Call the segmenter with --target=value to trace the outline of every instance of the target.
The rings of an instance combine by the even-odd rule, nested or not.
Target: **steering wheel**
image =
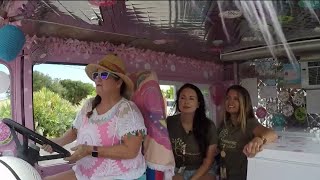
[[[1,121],[4,123],[10,128],[12,135],[17,147],[17,157],[18,157],[25,160],[31,164],[32,165],[33,165],[39,161],[56,159],[68,157],[71,155],[70,152],[59,145],[41,135],[40,135],[33,131],[29,129],[10,119],[5,118]],[[28,144],[29,139],[41,145],[42,145],[46,144],[51,146],[54,152],[56,152],[59,154],[40,156],[39,152],[40,148],[39,147],[32,144]],[[16,132],[20,133],[23,137],[23,141],[22,146],[16,134]]]

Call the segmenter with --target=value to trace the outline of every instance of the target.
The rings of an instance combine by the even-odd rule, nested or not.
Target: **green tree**
[[[168,88],[166,92],[168,100],[169,99],[174,99],[174,90],[173,86],[170,86],[169,90]]]
[[[60,84],[59,79],[53,79],[49,76],[37,71],[34,71],[33,74],[33,92],[41,90],[44,87],[50,90],[51,91],[59,94],[62,95],[65,93],[66,89]]]
[[[0,119],[3,118],[10,118],[12,117],[11,110],[11,105],[10,100],[3,100],[5,101],[0,101]]]
[[[56,93],[73,104],[74,105],[79,105],[82,99],[86,98],[89,95],[94,95],[95,93],[95,88],[89,83],[84,83],[80,81],[75,81],[67,79],[68,80],[53,79],[49,76],[37,71],[34,71],[33,78],[33,91],[35,92],[40,90],[44,87],[51,91]]]
[[[80,81],[75,81],[67,79],[68,80],[61,80],[60,83],[64,88],[65,90],[63,94],[62,93],[62,97],[70,102],[74,105],[79,105],[81,101],[89,95],[90,95],[95,91],[94,87],[90,84],[88,83],[84,83]]]
[[[76,114],[76,108],[68,101],[62,98],[57,94],[51,91],[46,88],[42,88],[41,90],[33,93],[34,98],[33,99],[34,118],[36,130],[38,133],[43,135],[47,137],[58,137],[62,135],[65,131],[71,127],[72,123],[75,118]]]
[[[165,97],[167,99],[174,99],[175,98],[174,95],[174,90],[173,86],[170,86],[169,89],[163,90],[162,88],[161,90],[163,97]]]
[[[47,88],[51,86],[52,82],[52,78],[49,76],[37,71],[34,71],[33,74],[33,90],[34,92],[37,91],[41,90],[44,86],[45,87]]]

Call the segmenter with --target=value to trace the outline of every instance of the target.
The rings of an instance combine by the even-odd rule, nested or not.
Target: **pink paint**
[[[89,0],[89,3],[96,6],[107,7],[111,6],[115,4],[116,4],[116,0]]]
[[[223,101],[224,96],[225,92],[225,89],[223,84],[221,83],[217,83],[213,85],[210,88],[210,92],[212,100],[213,101],[215,105],[220,105]]]
[[[65,59],[69,58],[71,63],[73,62],[86,64],[94,62],[109,53],[115,53],[125,61],[127,68],[130,72],[136,72],[142,70],[146,67],[150,67],[150,70],[155,71],[161,80],[165,80],[200,83],[209,84],[223,80],[223,74],[224,70],[222,65],[207,61],[200,61],[195,59],[177,56],[173,54],[170,54],[148,50],[134,48],[123,45],[116,46],[108,42],[102,42],[98,43],[81,41],[72,39],[61,39],[52,37],[46,38],[40,38],[33,36],[35,37],[27,37],[27,42],[25,46],[26,52],[30,51],[33,45],[35,45],[35,41],[39,44],[44,44],[49,51],[49,57],[45,58],[53,62],[66,62]],[[32,59],[31,61],[36,62],[37,60]],[[144,65],[148,64],[148,66]]]

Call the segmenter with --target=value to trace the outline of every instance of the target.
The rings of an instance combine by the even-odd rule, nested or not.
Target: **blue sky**
[[[4,72],[8,74],[9,74],[9,69],[8,71],[7,67],[0,63],[0,71]],[[0,100],[1,100],[5,99],[6,95],[5,93],[0,93]]]
[[[38,71],[43,73],[49,76],[54,79],[56,78],[61,79],[66,79],[77,80],[94,85],[94,82],[90,80],[87,76],[85,72],[85,66],[75,65],[70,65],[52,64],[41,64],[37,65],[34,65],[33,71]],[[0,71],[4,72],[8,74],[10,74],[8,70],[5,66],[0,63]],[[163,90],[169,89],[170,86],[161,85],[161,89],[165,89]],[[4,98],[6,94],[2,93],[4,94],[0,94],[0,100]]]
[[[53,78],[64,79],[79,80],[83,82],[94,84],[87,76],[84,70],[86,66],[70,65],[48,64],[40,64],[38,65],[34,65],[34,71],[39,71]],[[8,74],[9,74],[7,67],[1,64],[0,65],[0,71],[2,71]]]
[[[8,74],[9,74],[9,72],[8,68],[4,65],[0,63],[0,71],[4,72]]]
[[[85,69],[85,66],[72,65],[68,65],[50,64],[40,64],[38,65],[34,65],[33,71],[38,71],[50,76],[51,77],[53,78],[64,79],[78,80],[83,82],[88,83],[94,84],[87,76],[84,69]]]

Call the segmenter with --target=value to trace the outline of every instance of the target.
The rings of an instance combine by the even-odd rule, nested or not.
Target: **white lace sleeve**
[[[87,100],[84,103],[84,104],[81,109],[77,114],[75,119],[72,124],[73,128],[79,129],[82,123],[84,116],[86,116],[88,112],[92,110],[92,104],[93,98],[91,98]]]
[[[138,108],[134,103],[130,101],[124,100],[119,106],[119,110],[116,116],[117,116],[118,119],[117,124],[117,134],[121,139],[124,135],[131,134],[135,134],[138,132],[142,132],[140,133],[146,134],[146,128],[144,122],[143,116]]]

